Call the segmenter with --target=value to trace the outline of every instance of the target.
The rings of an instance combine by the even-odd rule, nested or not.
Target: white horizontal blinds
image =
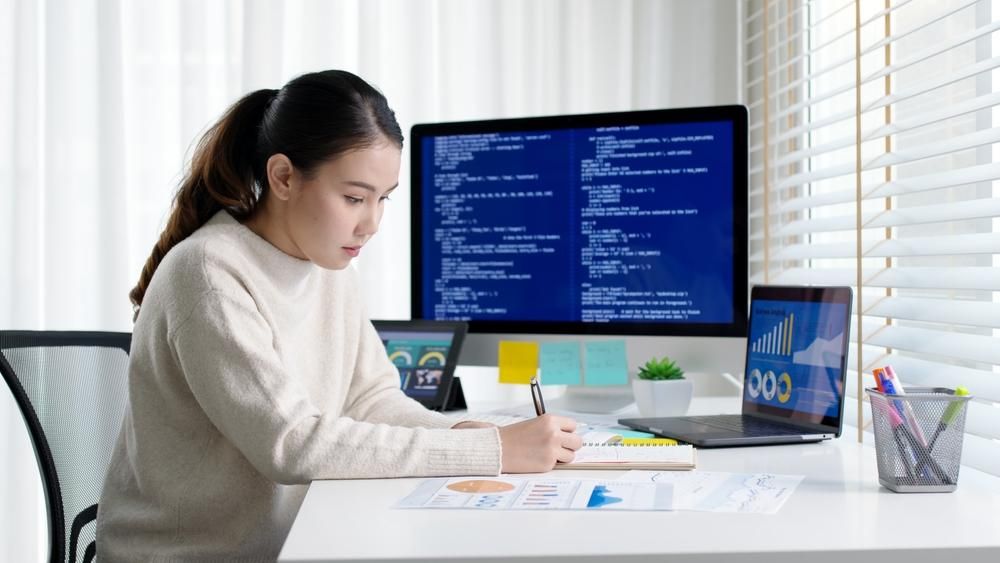
[[[749,248],[750,259],[749,270],[751,279],[761,278],[765,257],[764,241],[767,236],[767,226],[763,219],[765,208],[764,194],[768,191],[764,186],[768,179],[765,174],[765,148],[769,141],[769,136],[765,130],[765,123],[769,123],[769,113],[765,107],[770,105],[769,79],[764,83],[771,65],[765,60],[765,52],[770,50],[764,35],[764,27],[770,27],[770,18],[765,15],[765,0],[747,0],[745,7],[744,33],[745,73],[746,78],[745,93],[749,116],[749,231],[750,235]],[[767,2],[769,11],[772,2]]]
[[[767,283],[777,262],[770,254],[775,251],[771,230],[780,225],[774,222],[773,215],[786,202],[802,196],[798,190],[776,191],[774,187],[779,178],[801,174],[804,163],[800,160],[775,161],[777,156],[802,150],[805,142],[804,133],[789,136],[786,131],[802,129],[803,113],[789,110],[802,104],[807,100],[806,66],[808,61],[803,48],[807,29],[801,24],[809,6],[797,0],[756,0],[748,2],[745,37],[747,87],[746,92],[750,115],[750,278],[755,283]],[[800,217],[802,212],[785,213],[789,221]]]
[[[1000,475],[1000,410],[992,407],[1000,401],[1000,348],[997,336],[1000,320],[994,273],[973,286],[966,282],[930,287],[915,279],[912,270],[918,269],[940,278],[959,269],[998,270],[1000,200],[993,187],[999,177],[992,154],[1000,138],[1000,128],[994,128],[993,116],[1000,84],[992,80],[1000,50],[994,49],[1000,18],[990,1],[955,0],[931,3],[914,2],[893,14],[891,40],[896,54],[886,67],[865,69],[869,76],[885,75],[892,79],[892,92],[863,102],[873,107],[890,99],[897,128],[884,131],[893,138],[894,150],[881,155],[873,154],[869,161],[890,164],[894,173],[889,181],[864,184],[866,193],[891,191],[892,209],[882,216],[865,217],[864,223],[871,233],[888,232],[887,238],[872,237],[869,253],[887,257],[899,273],[887,296],[864,303],[865,318],[883,322],[881,329],[865,336],[863,354],[868,366],[891,362],[906,379],[920,385],[951,387],[966,384],[978,399],[970,406],[967,432],[975,445],[965,456],[965,462]]]
[[[747,88],[747,100],[768,111],[750,112],[753,123],[768,139],[751,138],[751,168],[758,172],[751,179],[751,280],[755,283],[780,283],[784,272],[805,266],[803,259],[840,256],[847,260],[854,260],[853,241],[835,240],[816,247],[810,235],[820,228],[838,230],[840,226],[823,223],[838,216],[818,217],[811,213],[812,208],[797,203],[810,198],[834,198],[833,202],[852,207],[856,198],[841,190],[853,188],[854,161],[850,158],[854,145],[854,0],[828,0],[821,2],[771,0],[751,3],[750,12],[758,11],[767,16],[768,30],[762,36],[769,45],[765,83],[770,95],[766,102],[758,101],[762,88]],[[762,46],[760,41],[746,45],[747,57],[753,57]],[[749,82],[760,69],[748,67],[745,72]],[[748,29],[748,38],[757,31]]]
[[[965,463],[1000,475],[1000,254],[1000,27],[1000,0],[876,0],[868,2],[762,0],[749,2],[747,12],[761,15],[747,26],[746,56],[767,64],[767,100],[762,88],[749,86],[760,75],[760,64],[747,64],[747,103],[768,111],[751,111],[752,126],[761,133],[751,138],[751,271],[753,282],[853,285],[861,298],[852,332],[849,395],[859,398],[858,380],[870,387],[872,367],[891,363],[909,385],[968,386],[976,398],[969,408]],[[870,415],[867,404],[851,401],[848,414],[864,428]],[[808,94],[791,101],[784,93],[798,91],[801,83]],[[755,23],[761,40],[749,40]],[[762,51],[765,38],[769,44],[768,57]]]

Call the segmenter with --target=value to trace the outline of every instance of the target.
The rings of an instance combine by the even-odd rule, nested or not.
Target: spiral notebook
[[[695,468],[695,449],[690,445],[643,444],[593,442],[585,442],[581,448],[577,451],[573,463],[557,463],[555,469],[603,469],[607,470],[622,469],[667,470],[690,470]]]

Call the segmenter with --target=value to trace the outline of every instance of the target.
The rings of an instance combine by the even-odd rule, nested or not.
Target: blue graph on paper
[[[599,508],[608,505],[622,502],[622,498],[618,497],[610,496],[607,487],[604,485],[599,485],[594,487],[590,498],[587,504],[587,508]]]

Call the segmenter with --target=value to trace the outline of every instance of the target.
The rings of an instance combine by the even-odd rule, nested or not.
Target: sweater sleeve
[[[345,414],[356,419],[408,427],[449,428],[460,421],[430,410],[403,393],[399,385],[399,372],[389,359],[378,335],[371,322],[365,318],[361,323],[358,360],[346,403]]]
[[[451,430],[403,427],[380,422],[359,421],[338,413],[322,412],[309,398],[304,386],[284,366],[274,346],[273,332],[249,296],[233,297],[214,290],[206,293],[194,312],[171,332],[170,340],[190,391],[213,424],[239,450],[258,471],[273,481],[285,484],[306,483],[314,479],[499,474],[500,464],[499,434],[496,429]],[[382,389],[376,395],[391,395]]]

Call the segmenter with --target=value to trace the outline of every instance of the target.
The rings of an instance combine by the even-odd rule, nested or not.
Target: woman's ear
[[[270,194],[282,201],[286,201],[290,198],[292,190],[292,180],[294,171],[294,167],[288,157],[283,154],[278,153],[270,156],[266,164],[266,170]]]

